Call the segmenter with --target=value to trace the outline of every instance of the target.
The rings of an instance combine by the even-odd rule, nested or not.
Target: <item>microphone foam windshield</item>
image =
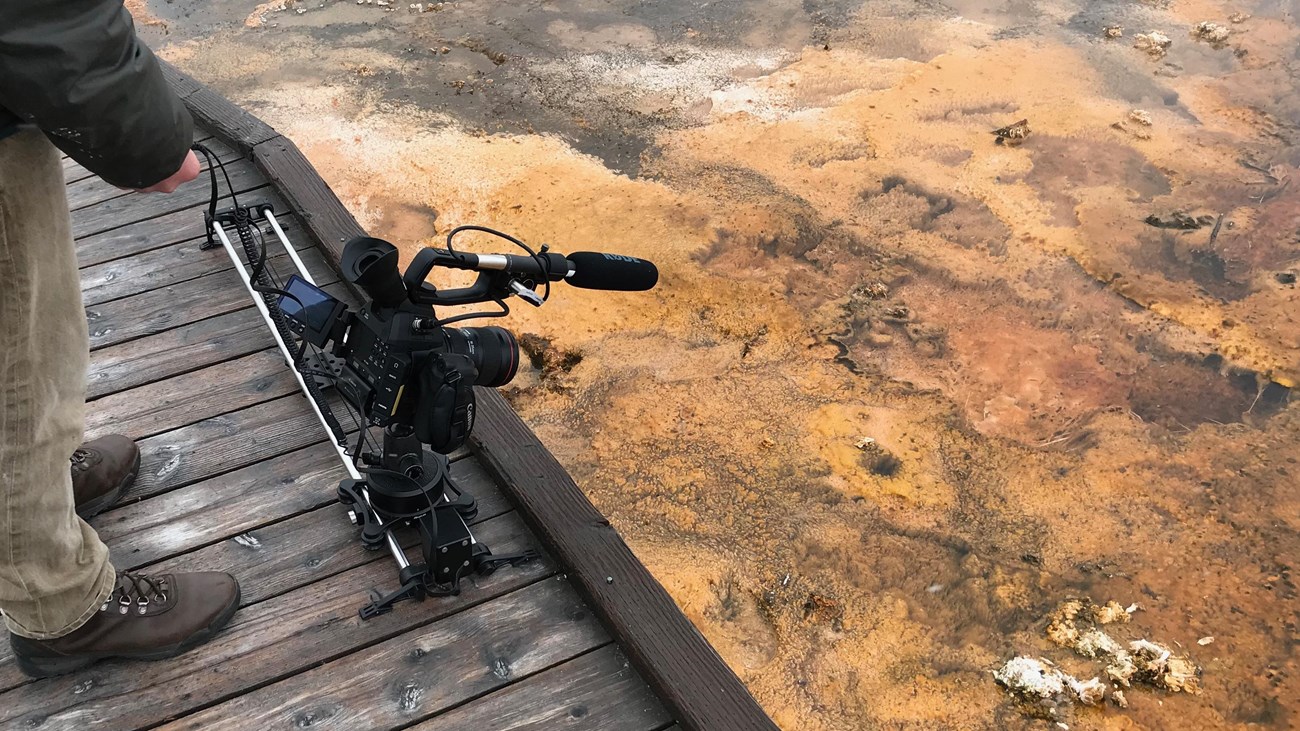
[[[565,256],[573,265],[574,272],[565,281],[576,287],[601,290],[632,291],[642,291],[651,289],[656,285],[658,278],[658,269],[652,262],[627,256],[595,252],[575,252]]]

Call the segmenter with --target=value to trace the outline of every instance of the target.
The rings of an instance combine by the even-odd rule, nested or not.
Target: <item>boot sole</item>
[[[115,489],[83,505],[77,507],[76,512],[81,519],[88,520],[102,513],[117,503],[134,482],[138,474],[141,463],[141,455],[137,453],[132,468]]]
[[[21,647],[25,639],[14,635],[10,636],[16,663],[21,671],[33,678],[45,678],[63,675],[83,669],[103,660],[115,659],[134,660],[161,660],[179,656],[209,641],[228,624],[240,606],[242,593],[238,586],[232,602],[207,626],[176,645],[138,653],[109,653],[71,657],[28,657],[21,654]]]

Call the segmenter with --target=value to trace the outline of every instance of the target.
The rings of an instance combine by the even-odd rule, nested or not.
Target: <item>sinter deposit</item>
[[[1197,23],[1192,32],[1192,36],[1215,45],[1226,43],[1230,35],[1229,29],[1225,27],[1209,21]]]
[[[1086,705],[1097,705],[1105,698],[1106,686],[1097,677],[1083,681],[1058,669],[1045,659],[1020,656],[1010,660],[993,673],[994,680],[1025,701],[1045,702],[1050,706],[1064,706],[1075,700]]]
[[[1147,53],[1154,58],[1158,59],[1164,57],[1169,49],[1172,45],[1172,40],[1164,34],[1154,30],[1146,34],[1139,34],[1135,36],[1134,47]]]
[[[1117,685],[1128,687],[1134,682],[1144,683],[1175,692],[1199,693],[1200,668],[1185,656],[1177,656],[1167,647],[1144,639],[1132,640],[1126,647],[1099,627],[1103,625],[1128,622],[1136,606],[1125,609],[1113,601],[1103,605],[1095,605],[1086,599],[1071,599],[1058,608],[1046,630],[1047,637],[1058,645],[1071,649],[1081,656],[1105,661],[1104,674]]]
[[[1126,608],[1113,601],[1098,606],[1085,599],[1070,599],[1058,607],[1046,630],[1047,637],[1056,644],[1070,649],[1080,656],[1105,662],[1103,672],[1111,686],[1097,678],[1083,681],[1056,668],[1049,660],[1021,656],[1013,658],[993,673],[994,679],[1021,701],[1029,704],[1026,709],[1032,716],[1044,711],[1055,718],[1057,708],[1064,708],[1076,702],[1086,705],[1098,705],[1108,696],[1119,707],[1126,708],[1128,704],[1122,689],[1140,683],[1175,692],[1200,693],[1200,668],[1185,656],[1176,655],[1166,646],[1141,638],[1124,644],[1100,628],[1106,625],[1128,623],[1138,607],[1134,604]]]

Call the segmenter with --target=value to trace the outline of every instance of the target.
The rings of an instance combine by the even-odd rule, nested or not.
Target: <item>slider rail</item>
[[[334,440],[328,423],[318,403],[312,398],[302,374],[297,367],[291,350],[281,336],[262,295],[254,290],[247,264],[238,254],[221,221],[213,221],[212,226],[258,311],[279,348],[303,393],[325,432],[329,442],[352,479],[364,480],[344,447]],[[315,286],[314,280],[272,213],[265,209],[262,214],[271,225],[278,239],[294,264],[300,277]],[[391,529],[385,529],[385,543],[401,570],[410,567],[410,561]],[[370,504],[369,492],[362,488],[362,497]]]

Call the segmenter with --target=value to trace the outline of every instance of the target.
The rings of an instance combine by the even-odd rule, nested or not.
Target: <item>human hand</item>
[[[194,151],[190,150],[178,171],[169,177],[147,188],[138,189],[138,192],[149,193],[157,192],[162,193],[172,193],[182,184],[193,180],[198,177],[200,170],[200,163]]]

